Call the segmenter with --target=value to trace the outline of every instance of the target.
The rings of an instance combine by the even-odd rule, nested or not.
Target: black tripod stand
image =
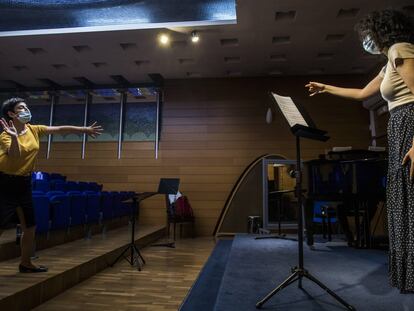
[[[159,192],[145,192],[143,193],[135,194],[132,200],[128,200],[125,202],[132,202],[131,219],[131,240],[129,244],[115,260],[110,266],[112,267],[123,257],[132,267],[137,263],[137,268],[140,272],[142,270],[142,266],[146,263],[135,243],[135,226],[137,214],[139,210],[139,205],[141,201],[158,193]],[[130,251],[130,255],[127,257],[125,254]]]
[[[297,124],[291,128],[296,138],[296,193],[298,201],[298,238],[299,260],[299,265],[294,267],[291,269],[292,273],[289,277],[274,289],[265,297],[256,304],[256,308],[260,308],[272,297],[279,291],[297,281],[299,282],[298,287],[302,290],[302,279],[306,278],[315,283],[329,294],[350,311],[357,310],[340,297],[307,271],[304,266],[303,245],[303,214],[302,195],[301,182],[302,174],[301,170],[300,141],[300,137],[305,137],[318,140],[325,140],[328,138],[324,135],[326,132],[310,128]]]
[[[159,184],[157,193],[160,194],[165,194],[166,207],[168,208],[166,209],[167,215],[167,231],[168,229],[167,237],[169,238],[170,231],[169,233],[170,225],[169,227],[170,219],[169,210],[170,206],[169,195],[177,195],[180,181],[178,178],[161,178]],[[152,244],[151,247],[162,247],[175,248],[175,235],[173,241],[168,241],[160,243]]]

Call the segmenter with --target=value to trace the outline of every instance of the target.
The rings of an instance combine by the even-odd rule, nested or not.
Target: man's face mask
[[[26,123],[30,122],[32,116],[30,111],[28,110],[26,111],[22,111],[17,114],[17,118],[19,122],[26,124]]]
[[[372,36],[367,36],[363,41],[363,43],[362,44],[365,51],[371,54],[378,55],[376,54],[381,54],[381,52],[380,50],[374,41],[371,37]]]

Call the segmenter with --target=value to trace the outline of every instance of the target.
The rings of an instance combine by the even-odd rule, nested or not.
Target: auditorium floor
[[[198,274],[209,256],[214,246],[214,241],[212,237],[188,239],[177,240],[176,249],[160,247],[148,247],[143,249],[142,253],[147,263],[141,272],[129,266],[127,262],[122,260],[112,268],[108,268],[65,292],[41,305],[34,310],[38,311],[73,310],[149,310],[154,311],[177,310],[189,290],[196,279]]]

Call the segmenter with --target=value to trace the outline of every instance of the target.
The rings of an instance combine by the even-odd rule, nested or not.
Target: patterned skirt
[[[414,178],[411,183],[409,176],[410,165],[414,165],[414,163],[409,163],[403,166],[402,162],[405,155],[412,146],[414,137],[414,103],[408,103],[397,107],[391,110],[388,126],[389,162],[388,166],[387,189],[387,210],[390,248],[389,253],[389,279],[392,286],[404,291],[414,291]]]

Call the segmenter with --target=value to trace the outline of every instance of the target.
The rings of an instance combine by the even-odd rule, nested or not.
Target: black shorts
[[[16,210],[19,206],[22,210],[26,227],[33,227],[35,224],[34,207],[33,209],[32,193],[31,176],[17,176],[4,174],[0,172],[0,229],[6,229],[12,224],[17,222],[17,217]]]

